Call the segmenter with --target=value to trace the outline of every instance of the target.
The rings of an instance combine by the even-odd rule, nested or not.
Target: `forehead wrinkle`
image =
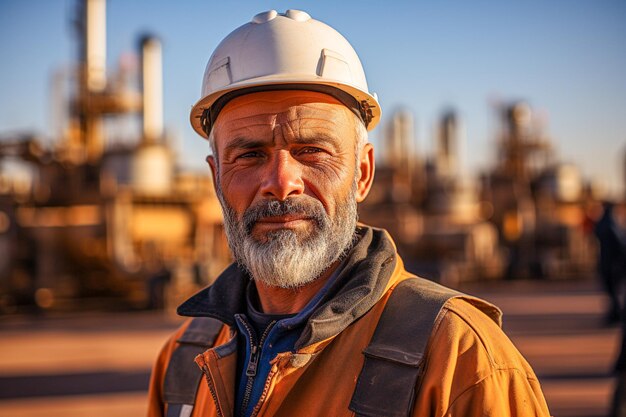
[[[229,136],[235,135],[241,132],[244,132],[252,130],[258,127],[265,128],[269,131],[273,130],[275,123],[269,123],[271,124],[260,122],[255,123],[245,124],[236,126],[231,125],[228,130]]]
[[[250,136],[250,133],[258,128],[260,129],[267,128],[269,132],[273,129],[276,123],[275,115],[271,113],[265,113],[260,116],[266,116],[265,120],[259,120],[258,116],[253,115],[245,116],[240,118],[232,117],[232,114],[227,116],[226,118],[218,119],[214,130],[216,143],[227,141],[235,136],[244,137]],[[259,131],[253,132],[253,136],[259,136]]]
[[[331,120],[336,120],[341,117],[340,115],[346,116],[349,111],[345,106],[339,104],[323,103],[304,103],[296,106],[293,106],[280,113],[281,116],[286,117],[292,117],[295,115],[296,118],[320,118],[322,114],[327,116],[326,121]]]
[[[221,124],[228,124],[230,128],[237,129],[256,126],[274,125],[276,121],[276,114],[272,112],[254,114],[252,115],[243,115],[238,117],[230,112],[225,114],[223,118],[218,118],[216,122],[216,127],[219,128]],[[261,120],[257,119],[261,118]]]
[[[312,106],[308,109],[315,110],[310,112],[303,111],[302,106],[297,106],[279,114],[277,120],[280,123],[285,123],[292,124],[296,123],[301,124],[306,124],[309,122],[319,122],[319,124],[315,124],[315,126],[328,126],[334,124],[345,125],[349,124],[350,120],[345,113],[333,111],[336,109],[326,109]],[[345,117],[341,117],[342,113]]]
[[[331,117],[324,117],[318,112],[307,115],[299,113],[289,120],[289,123],[297,126],[298,133],[304,130],[311,131],[315,130],[320,131],[325,131],[330,132],[330,137],[336,137],[341,134],[336,130],[348,127],[351,132],[354,125],[354,121],[352,117],[347,117],[346,113],[338,113],[333,111],[326,110],[325,113],[332,113]]]

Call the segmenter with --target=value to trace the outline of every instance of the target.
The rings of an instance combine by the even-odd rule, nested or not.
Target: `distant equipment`
[[[163,127],[163,101],[161,43],[156,37],[147,35],[140,39],[141,70],[135,83],[132,65],[122,65],[116,74],[106,74],[106,0],[84,0],[79,3],[75,27],[78,33],[79,57],[75,70],[55,78],[56,105],[70,109],[59,113],[60,136],[51,148],[43,147],[35,137],[27,135],[3,137],[0,143],[0,250],[5,254],[0,261],[0,313],[32,308],[46,309],[120,307],[135,308],[175,306],[178,298],[210,282],[229,262],[228,248],[222,230],[221,212],[209,176],[182,172],[176,166],[176,161]],[[135,141],[119,135],[129,135],[128,118],[140,119],[141,131],[135,134]]]
[[[481,175],[478,184],[461,177],[459,166],[459,147],[463,132],[460,120],[453,110],[446,110],[442,115],[437,133],[434,156],[430,158],[415,153],[414,123],[412,115],[403,109],[391,115],[385,126],[385,137],[382,144],[383,162],[377,168],[376,178],[370,196],[360,207],[361,220],[388,229],[397,240],[398,247],[410,269],[425,276],[454,285],[460,281],[505,278],[539,278],[562,279],[594,276],[595,244],[589,228],[589,213],[597,202],[575,165],[556,163],[553,149],[540,124],[534,119],[531,107],[523,101],[496,107],[500,123],[497,141],[497,157],[494,168]]]

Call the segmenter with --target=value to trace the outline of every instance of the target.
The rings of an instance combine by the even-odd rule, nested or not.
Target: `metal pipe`
[[[87,87],[90,92],[100,92],[104,90],[106,86],[106,0],[85,0],[85,18],[86,24],[85,35],[86,55],[85,53],[87,76]]]
[[[447,110],[442,116],[440,124],[439,136],[436,149],[436,156],[437,170],[440,175],[448,177],[452,177],[456,176],[458,167],[458,144],[461,133],[459,123],[456,114],[453,110]]]
[[[162,50],[160,41],[156,37],[150,36],[144,36],[141,41],[142,57],[142,78],[143,100],[143,133],[145,141],[152,142],[159,140],[163,134],[163,97],[162,64]]]

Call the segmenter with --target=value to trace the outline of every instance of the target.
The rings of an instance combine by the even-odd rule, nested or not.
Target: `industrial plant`
[[[163,127],[163,108],[161,42],[150,35],[139,37],[141,68],[138,75],[123,66],[113,74],[106,72],[106,0],[86,0],[79,5],[75,27],[79,59],[71,72],[55,80],[63,102],[59,113],[62,133],[51,148],[45,148],[33,135],[2,136],[0,143],[0,165],[18,164],[29,173],[28,178],[12,175],[5,168],[0,173],[0,261],[0,311],[11,312],[25,306],[35,306],[40,309],[59,309],[117,305],[121,308],[158,308],[177,303],[177,299],[206,284],[226,266],[229,260],[228,248],[222,231],[221,214],[209,175],[186,173],[177,168],[174,152]],[[116,138],[129,118],[141,121],[141,136],[131,140]]]
[[[593,188],[585,182],[576,166],[559,162],[542,126],[534,121],[532,108],[526,102],[511,102],[494,108],[499,124],[496,140],[497,157],[494,163],[475,180],[461,176],[459,146],[464,135],[461,121],[453,109],[443,112],[438,127],[434,155],[417,154],[413,114],[404,109],[395,112],[387,122],[383,143],[383,160],[379,161],[373,191],[360,209],[361,220],[386,228],[394,236],[400,252],[407,261],[409,269],[424,276],[452,285],[478,279],[572,279],[589,278],[595,276],[596,244],[593,234],[593,220],[599,216],[601,208]]]
[[[230,261],[219,205],[209,175],[181,171],[163,123],[161,43],[157,37],[146,35],[139,37],[141,64],[139,72],[122,64],[114,73],[106,71],[106,0],[83,0],[75,24],[78,59],[72,70],[55,78],[60,132],[52,146],[44,146],[35,135],[0,135],[0,254],[0,313],[108,307],[132,309],[173,307],[186,295],[211,282]],[[409,269],[429,278],[451,284],[469,280],[533,278],[542,279],[572,279],[594,276],[596,249],[589,223],[597,215],[598,203],[575,166],[560,163],[541,126],[533,121],[533,111],[525,102],[514,102],[494,108],[500,125],[496,140],[497,159],[476,179],[462,177],[459,168],[459,142],[463,138],[461,120],[452,109],[441,114],[434,155],[419,154],[414,148],[416,141],[413,115],[404,109],[389,116],[383,127],[383,158],[379,160],[373,190],[360,209],[361,221],[390,230]],[[141,125],[141,134],[129,139],[124,130],[131,119]],[[12,175],[10,166],[19,166],[28,176]]]

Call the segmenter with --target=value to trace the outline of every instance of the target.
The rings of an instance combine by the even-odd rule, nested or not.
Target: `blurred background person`
[[[598,270],[607,294],[609,298],[609,308],[606,319],[607,324],[611,325],[619,322],[622,315],[621,310],[619,297],[625,269],[625,264],[626,254],[623,235],[616,222],[614,216],[614,203],[606,200],[603,205],[603,213],[595,228],[595,233],[599,243]]]

